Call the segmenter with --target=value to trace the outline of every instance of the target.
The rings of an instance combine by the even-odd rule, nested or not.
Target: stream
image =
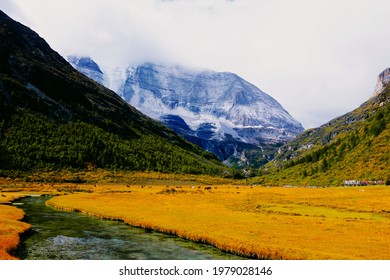
[[[17,251],[17,256],[22,259],[57,260],[197,260],[218,259],[222,260],[233,259],[243,259],[237,256],[225,253],[211,246],[196,243],[173,236],[138,228],[133,227],[121,222],[102,219],[74,212],[61,211],[45,205],[45,201],[51,197],[28,197],[18,200],[16,205],[25,211],[24,221],[32,225],[32,229],[23,240]]]

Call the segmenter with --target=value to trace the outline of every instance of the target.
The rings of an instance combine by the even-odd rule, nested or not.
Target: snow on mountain
[[[240,158],[247,147],[258,148],[287,142],[304,130],[301,124],[293,118],[289,114],[277,101],[253,85],[233,73],[208,71],[197,71],[189,70],[179,67],[168,67],[149,63],[123,68],[110,69],[103,71],[89,58],[76,60],[73,56],[69,61],[80,71],[116,92],[125,100],[145,114],[164,123],[171,128],[191,141],[216,154],[222,161],[238,153]],[[234,146],[227,148],[227,143]]]
[[[127,101],[145,114],[157,119],[165,115],[178,115],[189,125],[192,130],[196,130],[202,125],[207,123],[213,127],[213,139],[223,140],[227,134],[240,141],[257,145],[264,142],[287,141],[303,130],[301,124],[292,118],[277,101],[253,85],[234,74],[209,71],[195,72],[176,67],[172,68],[147,63],[142,65],[127,68],[126,80],[117,92]]]
[[[80,72],[91,78],[97,82],[101,84],[105,84],[105,79],[103,75],[103,73],[99,66],[90,58],[86,57],[68,56],[67,59],[70,64]]]

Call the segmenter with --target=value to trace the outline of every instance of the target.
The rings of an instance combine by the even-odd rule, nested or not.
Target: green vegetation
[[[321,186],[340,185],[346,180],[369,180],[374,181],[379,180],[386,181],[390,179],[390,174],[388,164],[390,160],[390,105],[389,101],[390,91],[389,86],[381,95],[367,102],[357,109],[350,113],[340,117],[319,128],[307,131],[283,148],[283,153],[273,162],[261,170],[262,174],[252,181],[259,183],[274,184],[280,185],[285,184],[317,185]]]
[[[52,121],[39,114],[34,114],[24,109],[19,109],[17,114],[12,117],[9,122],[0,121],[0,169],[7,170],[52,170],[68,168],[85,169],[90,167],[138,171],[155,171],[167,173],[202,174],[216,174],[221,175],[229,170],[224,167],[211,155],[193,146],[193,151],[184,149],[171,144],[167,139],[154,135],[146,135],[130,138],[126,138],[106,131],[93,125],[79,121],[62,124]]]

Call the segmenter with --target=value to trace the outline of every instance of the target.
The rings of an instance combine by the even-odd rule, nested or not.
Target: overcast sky
[[[286,110],[307,128],[319,126],[357,107],[371,96],[375,87],[377,75],[390,65],[390,0],[328,0],[324,1],[306,0],[93,0],[0,0],[0,8],[10,16],[33,29],[64,57],[70,54],[88,55],[101,65],[113,65],[149,61],[164,64],[176,64],[184,67],[234,72],[279,101]]]

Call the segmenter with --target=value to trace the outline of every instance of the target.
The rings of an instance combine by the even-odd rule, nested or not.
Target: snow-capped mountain
[[[74,67],[98,82],[110,88],[132,105],[145,114],[162,122],[189,140],[216,154],[222,160],[227,160],[232,156],[245,161],[245,151],[249,149],[263,151],[267,146],[284,143],[291,139],[304,130],[301,124],[293,118],[289,114],[277,101],[253,85],[233,73],[208,71],[196,71],[184,69],[180,67],[167,67],[150,63],[111,70],[102,71],[97,64],[89,58],[78,58],[72,57],[68,59]]]

